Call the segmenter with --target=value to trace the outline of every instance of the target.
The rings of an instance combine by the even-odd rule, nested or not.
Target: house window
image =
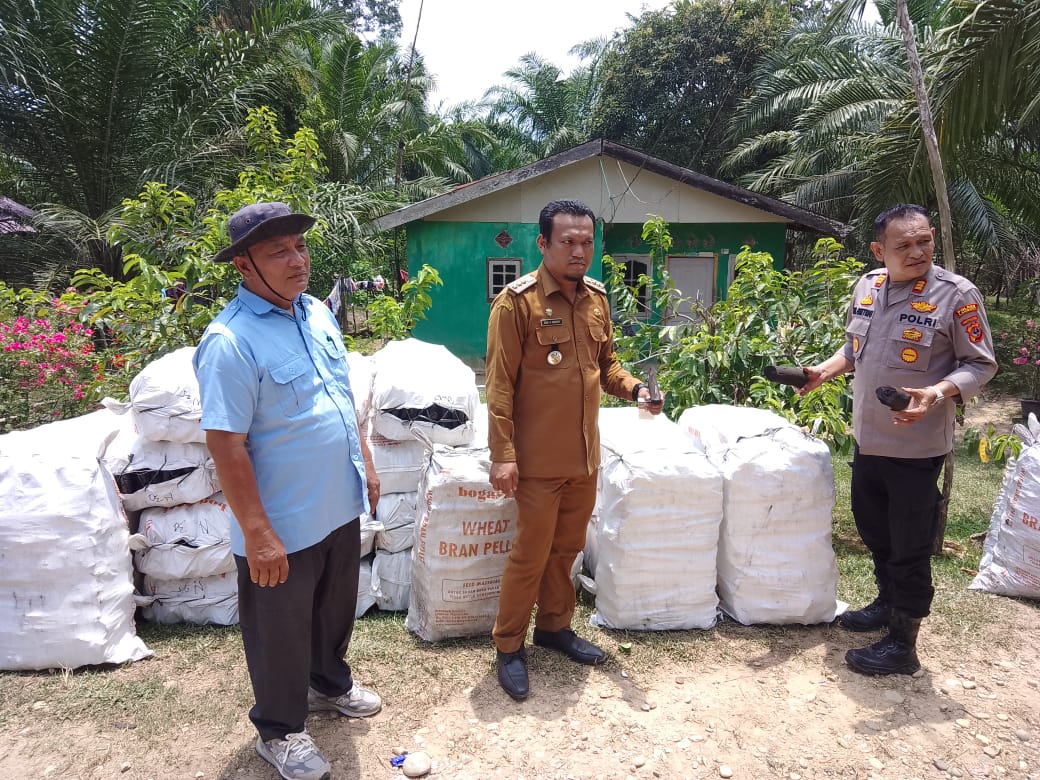
[[[640,275],[650,276],[649,258],[624,258],[624,284],[635,292],[639,316],[643,317],[649,314],[650,308],[649,291],[648,286],[644,284],[640,285]]]
[[[522,260],[518,258],[487,258],[487,282],[488,302],[492,301],[501,290],[521,275]]]

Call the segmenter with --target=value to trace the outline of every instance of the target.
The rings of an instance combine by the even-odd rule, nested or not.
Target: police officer
[[[609,303],[603,284],[585,275],[592,259],[595,230],[593,213],[583,202],[562,200],[549,203],[540,213],[537,244],[543,259],[538,269],[507,286],[494,300],[489,318],[486,387],[491,457],[490,481],[494,488],[517,498],[517,533],[501,582],[499,609],[492,635],[497,649],[498,679],[504,690],[517,701],[527,698],[529,691],[524,643],[533,605],[538,604],[533,639],[537,645],[560,651],[576,662],[595,666],[607,658],[600,648],[576,635],[570,627],[577,598],[570,575],[573,562],[584,546],[587,524],[595,504],[599,452],[598,413],[601,388],[612,396],[644,403],[655,415],[663,409],[663,398],[651,404],[649,390],[621,366],[614,352]]]
[[[829,359],[807,370],[811,380],[798,392],[807,393],[830,378],[854,370],[854,454],[850,500],[858,532],[872,555],[878,596],[869,606],[840,615],[839,624],[851,631],[889,630],[879,642],[846,652],[846,661],[853,670],[866,674],[912,674],[920,668],[915,648],[921,619],[928,615],[934,592],[931,576],[931,553],[938,525],[939,492],[936,482],[947,453],[952,450],[956,397],[967,402],[997,371],[992,339],[980,292],[969,280],[933,265],[934,231],[925,208],[903,203],[878,215],[871,250],[884,267],[863,275],[855,289],[848,314],[845,345]],[[876,398],[878,386],[900,387],[912,397],[908,408],[894,412]]]

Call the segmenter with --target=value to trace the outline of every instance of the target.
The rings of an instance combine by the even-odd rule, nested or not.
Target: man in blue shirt
[[[206,329],[194,356],[203,409],[202,422],[221,486],[237,521],[230,540],[238,569],[239,614],[245,652],[255,699],[249,716],[259,732],[255,750],[287,780],[321,780],[330,777],[330,766],[303,727],[308,712],[327,710],[353,717],[372,716],[382,708],[379,695],[356,684],[344,656],[353,630],[360,561],[359,515],[378,501],[379,486],[368,447],[360,433],[340,329],[323,303],[304,293],[309,283],[310,261],[304,234],[316,220],[281,203],[257,203],[242,208],[227,220],[231,244],[216,256],[217,261],[231,261],[242,276],[237,295]]]

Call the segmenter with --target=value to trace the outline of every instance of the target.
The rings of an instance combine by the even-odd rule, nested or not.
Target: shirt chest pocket
[[[574,365],[574,348],[570,331],[561,326],[548,326],[536,328],[535,339],[538,345],[535,349],[529,350],[525,356],[525,362],[529,367],[556,370]],[[554,353],[559,354],[559,360],[555,357]]]
[[[284,413],[291,417],[310,411],[313,406],[314,387],[313,376],[304,357],[295,356],[269,369],[268,373],[272,381],[270,390]]]
[[[859,360],[865,348],[867,342],[870,325],[870,320],[863,317],[856,317],[847,325],[846,332],[847,337],[851,344],[855,360]]]
[[[888,353],[886,363],[889,367],[906,369],[916,371],[924,371],[928,369],[933,349],[933,343],[935,336],[934,329],[923,327],[907,326],[891,334],[887,348]]]

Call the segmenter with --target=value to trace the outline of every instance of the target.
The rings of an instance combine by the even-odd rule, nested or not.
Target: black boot
[[[841,627],[854,632],[865,632],[878,630],[888,627],[890,618],[891,609],[888,603],[880,595],[868,605],[858,610],[849,610],[838,616],[837,621]]]
[[[889,633],[879,641],[867,647],[850,650],[845,655],[846,662],[853,670],[863,674],[878,675],[898,674],[911,675],[920,669],[920,664],[916,654],[916,643],[922,618],[913,618],[898,610],[891,610]]]

